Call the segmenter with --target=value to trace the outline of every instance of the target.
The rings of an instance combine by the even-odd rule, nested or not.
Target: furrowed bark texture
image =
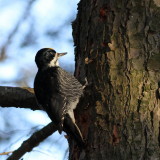
[[[150,160],[159,160],[160,154],[160,108],[159,104],[160,92],[160,16],[160,1],[152,0],[81,0],[78,6],[78,13],[77,18],[73,23],[73,34],[75,46],[76,64],[76,69],[75,74],[82,82],[86,76],[90,85],[89,91],[84,98],[84,102],[79,109],[77,116],[77,122],[87,142],[87,147],[81,151],[76,150],[74,145],[71,146],[70,153],[70,159],[97,160],[97,159],[110,160],[137,160],[141,159]]]

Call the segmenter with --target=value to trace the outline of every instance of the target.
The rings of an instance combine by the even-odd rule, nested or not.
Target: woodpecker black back
[[[84,143],[82,135],[78,127],[75,122],[74,113],[73,111],[76,107],[79,101],[79,99],[83,93],[83,87],[74,76],[70,74],[61,68],[59,67],[58,60],[59,57],[66,54],[67,53],[56,53],[55,50],[48,48],[44,48],[39,51],[38,51],[35,59],[38,69],[37,75],[36,75],[34,83],[34,88],[37,101],[39,105],[43,107],[46,111],[48,115],[57,127],[60,134],[63,130],[64,131],[76,141],[79,146],[85,145],[84,144]]]

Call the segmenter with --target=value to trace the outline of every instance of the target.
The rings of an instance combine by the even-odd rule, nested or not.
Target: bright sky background
[[[23,0],[0,0],[0,48],[2,51],[2,46],[7,44],[6,53],[7,58],[0,62],[0,86],[26,86],[33,87],[33,82],[37,69],[34,60],[35,54],[40,48],[47,47],[53,48],[59,52],[68,52],[68,54],[61,59],[60,64],[62,67],[72,72],[74,71],[74,50],[72,36],[72,31],[71,22],[75,19],[77,11],[77,4],[80,0],[36,0],[34,1],[30,10],[26,11],[29,0],[21,1]],[[24,109],[6,108],[0,108],[0,120],[1,124],[0,129],[0,138],[2,137],[3,141],[0,139],[0,152],[15,150],[22,142],[38,129],[43,127],[51,121],[43,111],[33,111]],[[67,143],[63,135],[61,136],[56,132],[40,145],[33,150],[32,152],[25,155],[23,160],[34,160],[35,158],[41,160],[60,160],[64,159],[64,153],[67,148]],[[0,159],[5,160],[7,156],[1,156]],[[8,37],[12,34],[10,41],[8,41]],[[24,79],[24,81],[20,80]]]

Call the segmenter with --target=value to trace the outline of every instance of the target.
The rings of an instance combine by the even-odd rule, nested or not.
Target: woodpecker
[[[84,141],[80,130],[77,125],[76,125],[74,116],[74,112],[73,112],[77,105],[81,96],[82,96],[83,92],[83,87],[75,77],[64,70],[60,67],[58,61],[59,57],[60,57],[67,54],[66,52],[64,53],[57,53],[54,49],[48,48],[41,48],[37,53],[35,57],[35,61],[38,68],[38,71],[35,78],[34,83],[34,89],[36,98],[39,106],[43,108],[45,110],[52,121],[56,126],[60,134],[61,134],[62,131],[65,131],[69,137],[73,138],[77,143],[80,147],[84,145]]]

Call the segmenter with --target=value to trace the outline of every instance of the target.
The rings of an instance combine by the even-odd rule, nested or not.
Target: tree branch
[[[11,153],[13,153],[13,151],[8,151],[10,152],[6,152],[0,153],[0,155],[7,155]]]
[[[14,107],[25,108],[29,108],[33,110],[40,110],[40,109],[37,104],[35,97],[33,88],[13,87],[4,86],[0,86],[0,106],[5,107]],[[13,153],[7,160],[18,160],[27,152],[29,152],[36,146],[46,138],[58,129],[56,127],[52,122],[50,123],[39,131],[35,132],[30,138],[23,142],[21,146],[16,150]]]
[[[39,131],[35,132],[30,138],[23,142],[21,146],[16,150],[13,153],[7,160],[18,160],[27,152],[29,152],[41,142],[57,130],[56,126],[51,122],[52,123],[50,123]]]
[[[33,110],[40,110],[40,109],[37,104],[35,97],[33,88],[14,87],[0,86],[0,106],[3,107],[14,107],[25,108],[29,108]]]

